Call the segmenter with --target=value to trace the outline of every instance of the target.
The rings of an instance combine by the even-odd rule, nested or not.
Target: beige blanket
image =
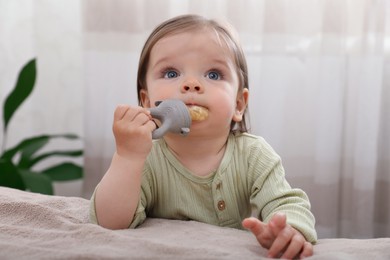
[[[264,259],[266,255],[266,250],[261,248],[249,232],[228,228],[222,228],[192,221],[183,221],[156,219],[149,219],[140,227],[134,230],[111,231],[89,223],[88,218],[89,200],[78,198],[42,195],[0,187],[0,259]],[[390,259],[390,238],[360,240],[350,239],[321,239],[315,247],[315,255],[310,259]]]

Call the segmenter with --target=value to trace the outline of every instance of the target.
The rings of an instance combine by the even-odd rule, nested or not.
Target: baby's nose
[[[202,86],[199,81],[198,81],[194,79],[190,79],[192,80],[187,80],[184,82],[183,83],[181,87],[182,92],[195,92],[202,93],[204,90]]]

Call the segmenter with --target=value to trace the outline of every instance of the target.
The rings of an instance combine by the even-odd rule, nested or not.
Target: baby
[[[248,229],[254,234],[260,245],[268,249],[268,256],[285,258],[306,257],[313,254],[313,245],[317,238],[309,201],[305,193],[299,189],[294,189],[287,183],[280,158],[263,138],[248,133],[245,119],[249,94],[247,68],[246,61],[235,32],[229,25],[194,15],[184,15],[168,20],[156,27],[147,40],[140,56],[137,84],[137,90],[140,106],[119,105],[114,112],[113,132],[115,137],[116,149],[110,167],[98,185],[91,199],[91,218],[93,222],[110,229],[134,228],[143,223],[146,217],[186,220],[194,220],[219,226]],[[149,110],[156,101],[175,99],[183,101],[189,108],[197,108],[208,115],[193,119],[188,137],[168,132],[162,139],[152,141],[152,133],[156,127]]]

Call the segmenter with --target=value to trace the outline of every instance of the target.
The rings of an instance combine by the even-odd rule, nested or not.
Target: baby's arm
[[[253,217],[245,219],[242,224],[253,233],[262,247],[269,249],[268,253],[268,257],[277,257],[291,259],[298,257],[303,258],[311,256],[313,253],[313,247],[311,243],[306,241],[305,237],[298,231],[286,222],[286,215],[281,213],[276,213],[271,219],[268,224],[262,222],[258,219]]]
[[[317,239],[316,231],[314,227],[315,223],[314,217],[310,210],[310,203],[306,194],[301,189],[294,189],[288,184],[280,158],[268,144],[263,139],[259,138],[259,143],[255,143],[251,148],[251,152],[249,157],[248,182],[251,189],[250,202],[253,218],[245,219],[242,224],[245,228],[250,229],[262,246],[268,249],[270,256],[277,257],[282,256],[291,258],[297,256],[304,257],[312,254],[313,250],[310,243],[314,243]]]
[[[121,105],[115,109],[113,128],[116,144],[116,151],[113,156],[111,164],[108,170],[97,187],[95,200],[96,214],[99,225],[112,229],[118,229],[127,228],[130,224],[134,216],[139,200],[140,196],[142,172],[145,161],[152,147],[152,131],[156,128],[155,124],[151,119],[149,111],[140,107],[132,107]]]

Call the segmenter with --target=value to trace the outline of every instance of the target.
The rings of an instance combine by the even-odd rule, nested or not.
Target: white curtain
[[[32,93],[14,115],[8,126],[8,133],[5,141],[3,134],[3,119],[0,123],[0,148],[6,141],[6,148],[10,148],[26,138],[43,134],[50,134],[73,133],[83,136],[84,83],[85,79],[83,66],[81,5],[80,1],[68,1],[0,0],[0,107],[1,120],[3,117],[3,104],[7,96],[14,87],[20,70],[32,58],[37,58],[37,77],[35,87]],[[53,140],[45,148],[42,152],[57,150],[80,149],[83,145],[83,141]],[[63,195],[80,195],[83,184],[80,180],[54,186],[56,193]],[[40,163],[36,167],[46,167],[65,158],[54,158]],[[76,163],[83,164],[83,159],[74,159]]]
[[[15,75],[21,64],[32,56],[37,56],[40,75],[37,88],[30,100],[15,117],[10,128],[17,129],[10,134],[7,143],[12,144],[27,134],[43,132],[76,132],[83,136],[85,154],[84,158],[85,174],[81,195],[88,198],[108,167],[114,148],[114,141],[111,130],[112,116],[115,106],[120,103],[136,104],[136,76],[139,53],[147,36],[157,24],[172,16],[187,13],[196,13],[212,18],[220,18],[229,20],[239,32],[248,61],[251,97],[249,105],[252,133],[263,136],[282,157],[288,179],[293,186],[302,188],[308,193],[317,222],[319,237],[340,237],[363,238],[390,236],[390,15],[390,0],[254,0],[239,1],[231,0],[206,1],[172,0],[168,1],[112,0],[64,1],[0,0],[0,97],[2,101],[13,85]]]

